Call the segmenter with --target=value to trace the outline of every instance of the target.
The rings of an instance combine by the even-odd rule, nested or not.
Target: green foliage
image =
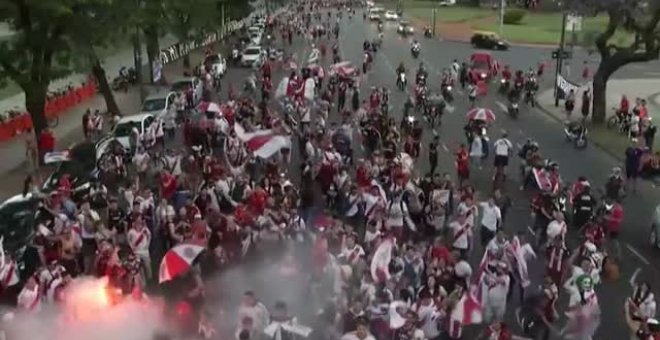
[[[504,14],[503,19],[503,23],[507,25],[517,25],[521,24],[521,23],[524,18],[527,12],[521,9],[508,9]]]

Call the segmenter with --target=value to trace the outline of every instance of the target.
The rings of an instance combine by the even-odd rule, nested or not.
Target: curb
[[[625,158],[619,155],[603,145],[599,142],[589,138],[589,143],[605,153],[617,161],[623,163],[625,162]],[[554,114],[548,109],[544,107],[545,106],[537,102],[537,108],[542,112],[548,116],[555,121],[559,123],[563,126],[566,122]]]

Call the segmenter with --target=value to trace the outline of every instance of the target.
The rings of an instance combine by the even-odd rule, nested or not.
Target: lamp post
[[[567,17],[568,15],[565,11],[562,16],[562,26],[558,52],[557,50],[555,80],[554,88],[555,102],[555,106],[558,107],[559,105],[559,92],[560,90],[558,86],[558,79],[561,74],[561,70],[563,65],[563,61],[565,46],[565,40]]]
[[[504,32],[503,33],[504,20],[504,16],[506,4],[506,0],[500,0],[499,22],[499,31],[500,37],[502,37]]]

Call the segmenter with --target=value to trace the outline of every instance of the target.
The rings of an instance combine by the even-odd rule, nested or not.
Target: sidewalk
[[[0,172],[3,178],[0,182],[0,202],[20,192],[23,188],[23,182],[26,176],[25,161],[25,144],[27,139],[34,139],[34,133],[26,133],[0,145],[0,167]],[[56,149],[60,150],[65,149],[75,143],[83,140],[82,129],[82,116],[88,108],[92,110],[105,108],[105,101],[102,95],[98,94],[89,100],[64,112],[60,116],[59,124],[53,129],[56,135],[57,144]],[[139,93],[139,88],[134,86],[127,93],[121,92],[115,92],[115,98],[122,112],[131,113],[137,113],[141,104]],[[163,69],[163,74],[167,80],[182,76],[184,70],[182,61],[178,60],[167,65]],[[204,51],[200,49],[190,53],[191,65],[200,62]],[[43,175],[48,173],[46,168]],[[147,92],[149,92],[149,86],[147,86]]]
[[[612,107],[618,107],[622,95],[627,95],[631,106],[634,105],[635,98],[639,97],[647,100],[649,109],[649,114],[655,122],[660,121],[660,79],[616,79],[608,81],[607,93],[606,97],[608,110],[607,117],[613,114]],[[609,130],[604,126],[590,128],[589,135],[589,141],[600,147],[614,157],[618,159],[622,159],[626,148],[631,144],[626,135],[622,135],[613,130]],[[559,106],[555,108],[554,89],[548,89],[540,93],[537,98],[539,104],[543,111],[560,121],[566,121],[566,116],[564,112],[564,102],[560,100]],[[582,92],[585,88],[590,87],[590,83],[581,87],[576,97],[575,109],[572,116],[573,120],[581,119],[581,114],[582,100],[581,96]],[[656,138],[655,143],[655,149],[660,145],[660,138]]]
[[[133,48],[125,48],[118,51],[114,55],[106,57],[103,61],[103,65],[105,69],[107,77],[112,78],[117,75],[121,67],[130,67],[134,65]],[[65,77],[54,81],[49,85],[49,90],[53,91],[61,89],[71,84],[80,84],[87,78],[87,74],[79,73],[75,73]],[[16,108],[20,110],[24,110],[25,105],[25,95],[23,92],[0,100],[0,112],[4,112],[8,110]],[[170,46],[178,41],[172,36],[168,35],[161,39],[159,43],[161,47]],[[143,46],[142,57],[143,67],[148,67],[148,60],[145,46]]]

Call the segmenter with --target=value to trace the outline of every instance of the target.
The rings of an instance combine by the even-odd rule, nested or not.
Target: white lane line
[[[536,232],[529,226],[527,226],[527,228],[531,235],[536,236]]]
[[[445,152],[449,152],[449,150],[447,146],[445,145],[447,144],[442,143],[442,148],[443,148]]]
[[[640,259],[645,265],[649,265],[650,263],[644,256],[631,245],[627,243],[625,245],[628,250],[634,255]]]
[[[445,108],[446,111],[450,113],[452,113],[457,109],[454,106],[447,104]]]
[[[496,101],[497,107],[498,105],[500,109],[505,112],[508,112],[508,109],[506,105],[500,101]]]

